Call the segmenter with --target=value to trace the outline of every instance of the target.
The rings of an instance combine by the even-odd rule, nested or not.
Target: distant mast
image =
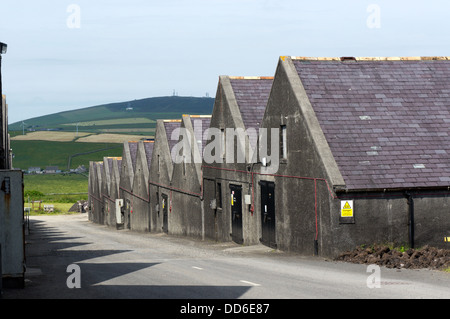
[[[132,108],[130,102],[128,102],[126,109],[126,111],[133,111],[133,106]]]

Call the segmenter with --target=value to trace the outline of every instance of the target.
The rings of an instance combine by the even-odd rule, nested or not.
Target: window
[[[286,125],[281,125],[280,130],[280,154],[282,159],[287,159],[287,134]]]
[[[225,156],[225,130],[223,129],[221,129],[221,155],[223,159]]]
[[[160,171],[160,156],[158,153],[157,158],[157,164],[158,174]]]

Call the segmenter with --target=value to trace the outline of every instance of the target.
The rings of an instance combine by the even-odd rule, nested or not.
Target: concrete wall
[[[98,204],[98,208],[96,211],[96,222],[99,224],[104,224],[105,214],[105,209],[104,196],[107,196],[105,185],[106,181],[103,177],[104,166],[103,162],[98,162],[96,167],[96,171],[98,188],[98,196],[99,200]]]
[[[268,128],[278,128],[282,125],[286,125],[287,133],[287,160],[281,160],[277,176],[271,176],[275,183],[276,237],[278,249],[299,252],[306,255],[318,254],[322,256],[334,257],[342,252],[363,244],[384,243],[409,244],[409,206],[403,190],[399,192],[369,193],[353,192],[344,193],[345,184],[329,148],[310,103],[291,61],[280,59],[262,126]],[[438,246],[445,245],[443,240],[449,228],[449,196],[443,191],[430,191],[434,195],[426,196],[427,190],[409,190],[415,193],[415,246],[430,244]],[[352,199],[354,203],[354,216],[352,220],[340,218],[342,199]],[[262,180],[270,176],[260,176]]]
[[[164,124],[164,120],[158,120],[155,135],[155,143],[152,155],[152,164],[149,173],[150,208],[151,230],[153,232],[163,232],[163,224],[164,218],[163,209],[167,209],[169,218],[170,212],[170,199],[172,198],[170,189],[173,170],[173,165],[169,145],[168,138]],[[167,197],[168,201],[162,202],[163,196]],[[181,123],[181,121],[176,121],[177,123]]]
[[[102,192],[103,214],[103,224],[104,224],[110,227],[116,227],[115,202],[116,199],[119,198],[119,190],[118,190],[120,179],[119,173],[119,169],[117,165],[117,160],[121,160],[121,158],[111,157],[105,157],[103,162],[102,179]]]
[[[123,222],[124,228],[130,229],[131,225],[131,215],[133,211],[134,198],[133,193],[134,169],[134,159],[132,153],[133,153],[130,149],[130,144],[134,142],[124,142],[121,166],[119,191],[120,197],[123,201],[124,207],[123,209],[124,213],[123,218]]]
[[[24,223],[23,182],[23,173],[19,170],[0,170],[0,238],[1,254],[0,259],[1,263],[0,267],[1,271],[3,287],[11,287],[24,288],[24,272],[25,254],[24,231]]]
[[[184,138],[188,139],[187,133],[179,139],[179,146],[183,145],[185,150],[181,149],[181,153],[187,153],[185,159],[173,164],[172,192],[172,209],[169,221],[169,233],[173,234],[190,236],[200,238],[204,238],[204,219],[203,202],[201,196],[202,189],[201,178],[202,174],[201,169],[202,164],[201,160],[201,144],[199,145],[198,141],[203,141],[203,134],[209,127],[209,117],[198,118],[187,115],[183,115],[181,125],[181,129],[185,129],[190,134],[190,139],[184,142]],[[198,131],[194,133],[193,121],[199,121],[203,126],[197,129]]]
[[[204,162],[203,175],[204,185],[205,236],[219,241],[228,241],[232,240],[232,233],[231,196],[230,185],[237,185],[242,187],[242,207],[243,245],[250,245],[258,243],[260,236],[260,231],[258,227],[258,219],[257,215],[249,211],[249,205],[245,205],[244,200],[244,194],[251,194],[251,175],[246,173],[238,172],[239,171],[247,172],[249,167],[248,162],[238,163],[237,158],[237,143],[235,143],[234,158],[227,160],[226,153],[222,163],[215,162],[211,163]],[[232,89],[229,77],[221,76],[219,80],[216,96],[215,104],[213,110],[210,127],[227,130],[225,128],[240,128],[245,129],[236,100],[235,96]],[[212,200],[217,199],[217,192],[218,182],[221,185],[222,207],[211,209],[210,204]]]
[[[120,171],[122,158],[113,158],[111,170],[111,183],[109,197],[110,202],[109,206],[109,210],[108,217],[106,221],[106,224],[111,227],[117,227],[116,210],[116,206],[115,204],[116,200],[120,198],[119,185],[120,187]]]
[[[93,221],[94,198],[93,197],[95,181],[93,172],[94,170],[93,165],[94,167],[94,162],[90,160],[89,165],[89,170],[88,189],[88,219],[89,221]]]
[[[109,226],[110,214],[110,210],[112,205],[110,197],[111,178],[112,172],[112,158],[108,157],[104,157],[102,171],[102,196],[103,210],[103,214],[102,223]]]
[[[420,247],[427,245],[443,248],[448,248],[448,243],[443,240],[448,236],[450,231],[450,192],[443,190],[407,190],[413,197],[413,223],[411,223],[411,217],[410,205],[404,191],[398,192],[347,193],[341,196],[338,192],[339,198],[334,201],[330,212],[332,236],[327,241],[327,252],[331,255],[336,255],[344,250],[348,250],[363,244],[382,243],[392,243],[409,247]],[[340,217],[340,200],[354,200],[354,221],[350,223],[344,223]]]
[[[133,184],[133,211],[131,215],[130,226],[131,229],[136,231],[147,232],[151,230],[150,211],[149,184],[148,185],[149,177],[149,172],[144,142],[139,141],[136,157],[136,165]]]
[[[102,162],[90,162],[89,178],[91,182],[89,193],[90,206],[89,213],[89,217],[88,215],[89,220],[95,223],[101,223],[101,218],[103,206],[102,198],[101,185],[101,172],[101,167],[103,166]]]
[[[263,122],[261,127],[269,129],[275,128],[279,130],[282,125],[286,125],[287,135],[287,159],[280,158],[279,169],[272,178],[275,185],[276,239],[277,247],[282,250],[299,252],[308,255],[314,254],[316,239],[317,241],[319,254],[323,252],[328,242],[326,235],[329,229],[330,195],[325,180],[332,186],[345,184],[330,151],[311,106],[292,63],[280,60],[277,69]],[[268,143],[270,150],[271,146],[269,138]],[[272,176],[264,176],[264,180]]]

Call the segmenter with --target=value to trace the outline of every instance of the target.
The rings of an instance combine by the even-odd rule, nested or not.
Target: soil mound
[[[389,268],[408,269],[419,269],[424,268],[442,270],[446,269],[450,267],[450,250],[437,248],[428,246],[418,249],[408,249],[404,251],[383,245],[374,245],[370,247],[359,247],[352,251],[346,252],[337,257],[336,260],[364,264],[375,264]]]

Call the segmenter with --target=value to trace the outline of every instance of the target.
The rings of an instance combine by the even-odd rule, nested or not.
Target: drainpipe
[[[411,248],[414,248],[414,205],[413,194],[406,192],[405,195],[407,199],[409,208],[409,243]]]

